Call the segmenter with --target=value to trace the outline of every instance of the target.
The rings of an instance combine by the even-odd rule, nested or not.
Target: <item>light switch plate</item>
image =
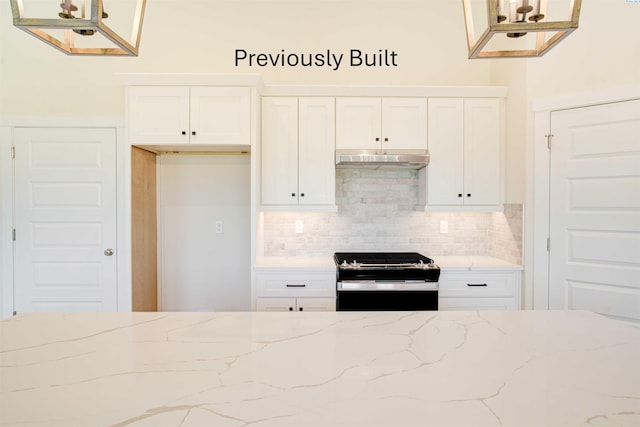
[[[441,220],[440,223],[440,233],[443,234],[447,234],[448,232],[448,221],[444,220]]]
[[[295,231],[297,234],[301,234],[304,232],[303,225],[303,221],[301,220],[296,220],[295,223]]]
[[[221,221],[216,221],[215,224],[215,231],[218,235],[219,234],[223,233],[223,222]]]

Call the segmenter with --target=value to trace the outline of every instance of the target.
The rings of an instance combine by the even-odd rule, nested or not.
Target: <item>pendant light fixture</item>
[[[577,28],[581,6],[581,0],[486,0],[487,27],[477,39],[474,29],[474,19],[472,7],[472,0],[463,0],[463,4],[469,52],[469,58],[524,57],[535,57],[543,55]],[[561,3],[559,20],[555,20],[556,16],[548,16],[548,7],[550,2],[556,5]],[[507,37],[512,42],[496,40],[491,41],[499,48],[491,49],[490,44],[492,37],[497,34],[501,37]],[[525,42],[516,42],[516,39],[526,39],[525,35],[530,39]]]
[[[14,25],[59,50],[69,55],[106,55],[137,56],[145,8],[147,0],[129,0],[133,22],[131,26],[131,38],[127,40],[123,36],[119,35],[107,24],[108,20],[113,20],[104,8],[103,0],[51,0],[46,4],[41,0],[10,0],[13,16]],[[30,17],[32,13],[39,14],[35,17]],[[118,4],[125,3],[121,0]]]

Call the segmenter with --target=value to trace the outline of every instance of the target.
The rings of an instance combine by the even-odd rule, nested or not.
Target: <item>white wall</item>
[[[462,7],[458,0],[433,1],[413,0],[290,1],[148,0],[139,58],[68,57],[12,26],[9,1],[0,1],[0,49],[2,69],[0,88],[2,95],[1,115],[118,115],[124,113],[124,92],[115,74],[125,72],[261,73],[266,84],[462,85],[489,85],[490,63],[481,61],[468,61]],[[326,51],[347,52],[352,49],[374,52],[383,49],[396,50],[398,67],[348,68],[344,65],[336,72],[327,67],[313,69],[234,66],[234,49],[244,49],[258,53],[300,52],[311,53]]]
[[[161,311],[249,311],[251,307],[251,256],[250,159],[249,155],[163,154],[158,157],[159,169],[158,179],[159,241],[159,281],[161,296]]]

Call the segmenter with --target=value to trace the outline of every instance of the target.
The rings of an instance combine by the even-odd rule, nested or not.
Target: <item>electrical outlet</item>
[[[223,233],[223,222],[221,221],[216,221],[215,224],[215,231],[218,235],[219,234]]]
[[[440,233],[443,234],[447,234],[448,232],[448,221],[444,220],[441,220],[440,223]]]
[[[295,223],[295,231],[297,234],[301,234],[304,232],[303,225],[303,221],[301,220],[296,220]]]

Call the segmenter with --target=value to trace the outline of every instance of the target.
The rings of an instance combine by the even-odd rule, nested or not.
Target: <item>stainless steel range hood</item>
[[[390,167],[398,168],[421,169],[427,166],[430,158],[428,150],[422,151],[408,151],[393,153],[387,153],[379,154],[375,152],[364,150],[359,151],[355,150],[336,150],[336,166],[339,168],[370,168],[374,169]]]

